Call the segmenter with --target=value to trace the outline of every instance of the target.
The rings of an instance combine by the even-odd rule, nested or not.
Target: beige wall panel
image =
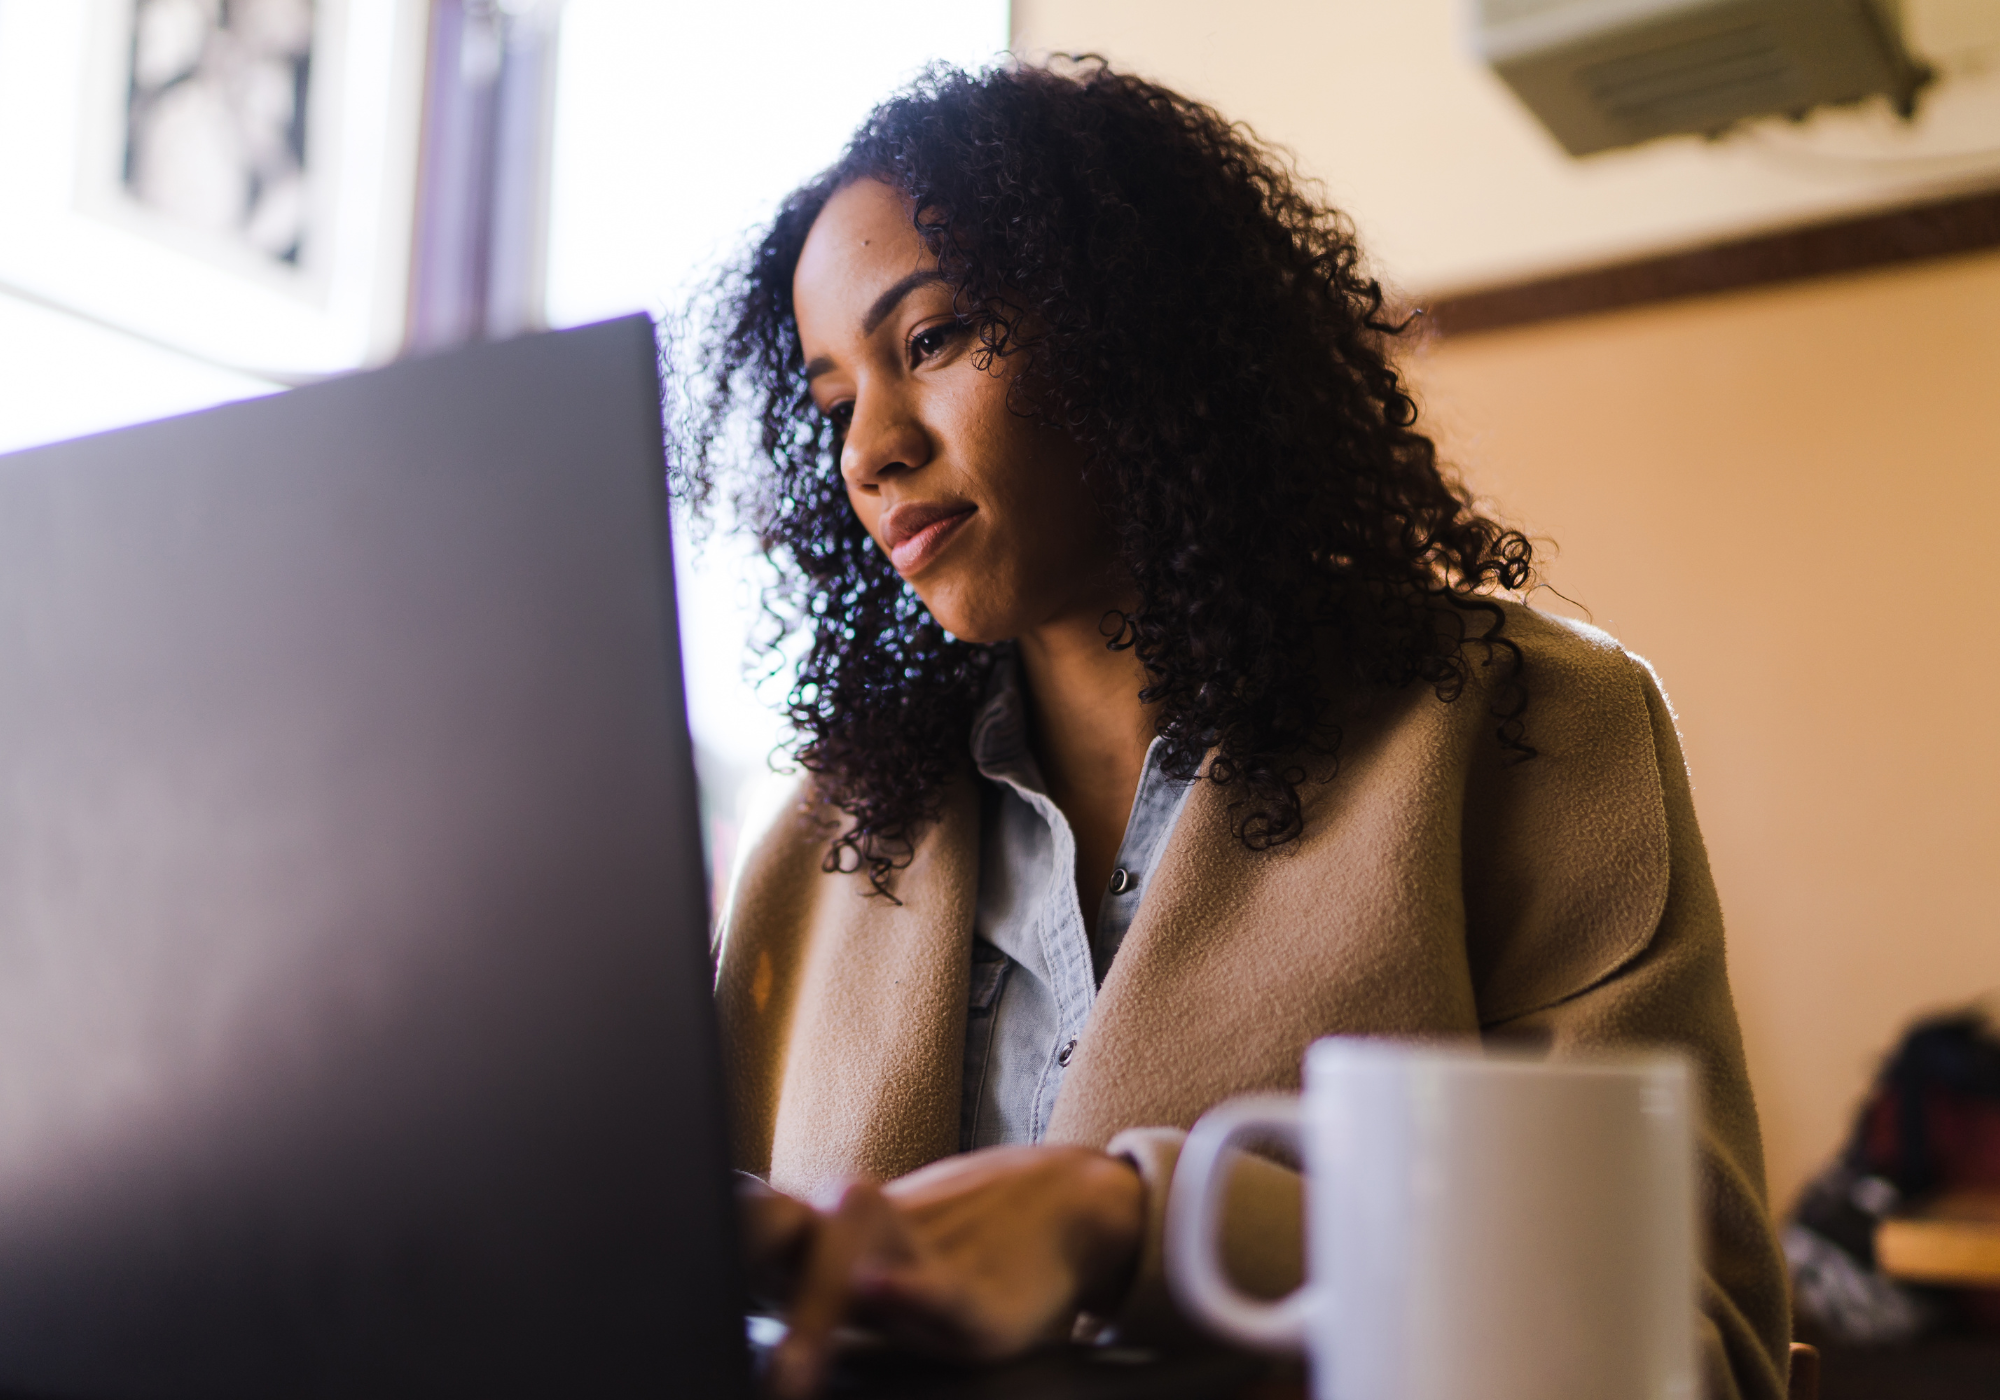
[[[1680,716],[1700,814],[1728,921],[1731,965],[1779,1205],[1835,1150],[1878,1058],[1912,1016],[2000,988],[2000,646],[1994,635],[1995,530],[2000,528],[2000,255],[1988,255],[1442,342],[1414,363],[1430,422],[1471,481],[1515,521],[1560,543],[1546,578],[1657,667]]]

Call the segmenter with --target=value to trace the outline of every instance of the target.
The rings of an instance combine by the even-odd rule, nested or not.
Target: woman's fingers
[[[964,1325],[968,1351],[975,1355],[1004,1355],[1067,1331],[1079,1305],[1109,1311],[1121,1300],[1138,1251],[1145,1220],[1143,1183],[1129,1163],[1081,1147],[1000,1147],[941,1161],[890,1184],[884,1191],[910,1221],[940,1276],[961,1284],[953,1309]]]
[[[794,1279],[817,1225],[817,1213],[808,1205],[775,1190],[758,1180],[747,1176],[739,1179],[737,1192],[745,1267],[753,1294],[766,1304],[781,1305],[794,1292]]]
[[[770,1389],[783,1400],[803,1400],[816,1392],[825,1374],[835,1330],[849,1316],[856,1300],[856,1286],[908,1262],[911,1250],[902,1223],[875,1183],[860,1180],[845,1187],[833,1209],[818,1214],[787,1314],[787,1335],[772,1355]]]
[[[768,1214],[752,1220],[745,1234],[791,1261],[787,1337],[771,1358],[771,1387],[788,1400],[813,1394],[824,1376],[836,1329],[850,1319],[874,1327],[907,1347],[971,1359],[1005,1357],[1066,1333],[1080,1304],[1115,1305],[1144,1228],[1143,1187],[1130,1165],[1086,1149],[1037,1147],[989,1150],[935,1164],[888,1186],[855,1182],[823,1213],[782,1197],[755,1207]],[[786,1255],[784,1241],[800,1242]]]

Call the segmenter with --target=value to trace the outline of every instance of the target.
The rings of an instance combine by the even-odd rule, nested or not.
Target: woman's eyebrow
[[[864,336],[872,335],[910,292],[918,287],[946,280],[937,268],[915,270],[891,285],[877,297],[862,320],[861,331]]]
[[[935,268],[917,270],[901,278],[883,291],[872,304],[862,319],[861,329],[863,336],[872,335],[910,292],[921,286],[944,281],[943,274]],[[805,365],[804,376],[807,382],[836,368],[832,357],[816,356]]]

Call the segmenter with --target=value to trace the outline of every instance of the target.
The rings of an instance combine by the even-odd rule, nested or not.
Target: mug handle
[[[1227,1278],[1216,1247],[1220,1214],[1229,1178],[1225,1154],[1239,1140],[1253,1134],[1286,1140],[1303,1157],[1301,1100],[1295,1095],[1263,1094],[1233,1098],[1207,1112],[1189,1133],[1179,1155],[1168,1196],[1164,1248],[1167,1283],[1180,1308],[1229,1340],[1257,1350],[1304,1353],[1311,1305],[1309,1283],[1273,1303],[1252,1299],[1235,1288]]]

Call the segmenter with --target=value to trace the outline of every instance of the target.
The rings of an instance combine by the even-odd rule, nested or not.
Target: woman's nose
[[[842,447],[841,472],[851,489],[869,490],[878,488],[884,479],[899,472],[915,471],[925,465],[931,456],[930,439],[922,424],[901,402],[888,395],[863,395],[857,399]]]

